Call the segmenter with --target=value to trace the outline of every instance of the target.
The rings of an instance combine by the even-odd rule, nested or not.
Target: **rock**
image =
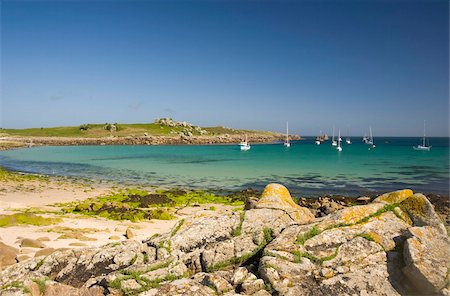
[[[56,250],[53,248],[45,248],[36,252],[34,257],[45,256],[47,256],[53,253]]]
[[[448,236],[443,234],[436,228],[428,226],[422,227],[411,227],[409,231],[412,237],[407,240],[404,247],[404,256],[405,266],[403,270],[404,273],[421,293],[428,294],[437,293],[446,286],[446,281],[447,271],[450,266],[450,242]]]
[[[207,274],[204,278],[201,283],[206,286],[213,287],[214,289],[219,295],[227,292],[233,290],[233,286],[227,281],[223,278],[216,274]]]
[[[211,288],[200,284],[190,279],[180,279],[161,285],[159,288],[150,290],[140,294],[140,296],[171,296],[175,295],[192,296],[213,296],[217,295],[215,291]]]
[[[256,208],[259,209],[267,208],[270,209],[279,209],[284,211],[295,221],[300,224],[310,223],[314,220],[314,216],[307,208],[301,207],[293,201],[287,188],[280,184],[273,183],[266,186],[260,198],[257,203]]]
[[[32,239],[26,238],[22,239],[22,240],[20,244],[20,247],[40,248],[44,248],[47,246],[40,241]]]
[[[245,200],[244,210],[256,209],[255,208],[257,207],[258,199],[258,198],[250,196],[251,197],[247,197]]]
[[[130,228],[127,228],[125,233],[125,237],[128,239],[131,239],[135,236],[133,232]]]
[[[132,279],[128,279],[121,282],[121,288],[124,290],[136,290],[141,288],[142,287],[136,280]]]
[[[406,199],[399,205],[406,210],[409,215],[415,226],[432,226],[439,230],[443,234],[447,233],[446,229],[438,215],[436,213],[433,206],[429,201],[424,195],[419,193],[420,194],[415,194]]]
[[[242,290],[245,294],[250,295],[252,295],[257,292],[264,289],[265,288],[265,284],[263,280],[261,279],[253,279],[249,278],[251,279],[246,279],[242,284]]]
[[[405,198],[410,193],[403,191],[388,194],[375,203],[339,209],[344,204],[339,196],[321,198],[317,209],[329,207],[334,212],[309,224],[301,224],[305,219],[297,215],[301,210],[285,201],[290,194],[280,185],[269,185],[262,198],[265,202],[248,211],[222,213],[212,212],[202,216],[194,216],[180,220],[171,231],[151,238],[143,242],[132,240],[110,243],[100,247],[89,247],[80,249],[58,250],[44,257],[34,258],[13,265],[0,272],[0,287],[9,287],[6,295],[16,295],[22,291],[13,285],[20,283],[29,283],[29,290],[39,295],[39,286],[30,279],[45,279],[45,289],[53,289],[55,295],[128,294],[151,295],[252,295],[266,296],[271,295],[403,295],[412,293],[449,294],[445,279],[450,261],[449,240],[425,197],[415,194]]]
[[[402,189],[404,190],[400,190],[383,194],[376,198],[373,202],[376,203],[392,204],[396,204],[400,203],[413,195],[413,191],[409,189]]]
[[[17,262],[22,262],[27,260],[31,258],[32,257],[30,257],[26,255],[18,255],[16,258]]]
[[[48,237],[40,237],[35,240],[42,241],[50,241],[50,238]]]
[[[370,197],[362,196],[363,197],[359,197],[355,200],[363,202],[368,202],[372,199]]]
[[[120,237],[115,235],[111,236],[110,235],[109,240],[120,240]]]
[[[231,281],[232,283],[235,287],[243,283],[245,279],[246,279],[248,274],[248,270],[244,267],[238,267],[234,272]]]
[[[104,288],[97,286],[90,288],[75,288],[71,286],[51,281],[46,281],[43,295],[48,296],[63,296],[61,295],[68,296],[104,296]],[[35,295],[41,295],[40,294]]]
[[[0,242],[0,270],[5,267],[16,263],[16,255],[20,252],[15,248]]]
[[[19,252],[22,254],[28,254],[33,253],[37,250],[30,248],[21,248]]]
[[[69,246],[83,247],[87,246],[87,244],[80,242],[72,242],[74,243],[70,243]]]
[[[260,290],[255,293],[251,295],[253,296],[269,296],[273,295],[268,292],[269,291],[264,290]]]

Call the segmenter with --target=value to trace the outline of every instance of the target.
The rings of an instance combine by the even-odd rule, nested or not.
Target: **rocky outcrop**
[[[448,235],[425,196],[407,191],[400,191],[378,197],[373,203],[340,209],[323,218],[315,219],[309,211],[295,204],[284,186],[277,184],[269,184],[259,200],[253,200],[248,210],[221,215],[197,216],[181,220],[169,233],[155,236],[142,242],[131,240],[109,244],[100,248],[59,251],[13,265],[0,273],[0,284],[5,295],[22,295],[26,290],[37,296],[42,292],[46,295],[215,295],[369,295],[448,294],[447,279],[450,245]]]
[[[280,184],[268,184],[265,188],[261,196],[256,205],[256,209],[279,209],[284,211],[296,222],[303,224],[312,222],[314,220],[314,216],[307,208],[301,207],[294,202],[287,188]]]

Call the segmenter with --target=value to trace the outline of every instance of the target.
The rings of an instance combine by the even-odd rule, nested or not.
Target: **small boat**
[[[240,148],[241,151],[245,151],[250,150],[251,146],[248,143],[247,139],[247,135],[245,135],[245,141],[244,141],[239,144]]]
[[[336,148],[338,152],[341,152],[342,151],[341,142],[342,141],[338,141],[338,146]],[[339,130],[339,134],[338,138],[340,139],[340,128]]]
[[[347,134],[346,143],[348,144],[352,144],[352,143],[349,136],[349,131],[347,128]]]
[[[363,139],[362,138],[362,142],[367,144],[368,138],[365,132]]]
[[[284,146],[288,148],[290,147],[289,137],[288,130],[288,122],[286,122],[286,139],[284,143]]]
[[[424,119],[424,132],[423,136],[422,143],[421,145],[413,146],[413,149],[419,151],[430,151],[432,146],[428,146],[427,144],[428,142],[426,136],[426,123]]]
[[[337,146],[337,141],[335,139],[335,128],[333,125],[333,129],[332,142],[332,146]]]
[[[373,136],[371,127],[369,128],[370,130],[370,135],[368,139],[367,140],[366,144],[370,145],[373,148],[377,147],[375,146]]]
[[[316,145],[320,145],[322,142],[330,140],[329,139],[329,138],[327,134],[323,134],[321,130],[319,134],[315,139],[315,143]]]

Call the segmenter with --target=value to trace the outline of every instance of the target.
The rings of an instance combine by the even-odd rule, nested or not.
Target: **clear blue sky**
[[[1,5],[1,51],[2,89],[0,126],[7,128],[39,127],[111,122],[152,122],[154,118],[167,116],[205,126],[222,125],[231,127],[282,131],[287,119],[293,132],[313,136],[321,130],[331,132],[332,125],[346,129],[349,125],[352,134],[363,134],[370,124],[376,135],[420,136],[425,118],[430,135],[444,136],[449,134],[449,1],[272,1],[255,2],[235,1],[228,2],[202,1],[14,1],[2,0]]]

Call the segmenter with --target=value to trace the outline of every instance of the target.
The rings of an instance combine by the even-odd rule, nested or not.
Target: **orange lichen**
[[[342,210],[341,219],[346,223],[351,224],[355,223],[368,216],[374,213],[378,210],[383,207],[382,205],[376,206],[375,207],[376,204],[371,205],[356,206]]]
[[[273,183],[266,186],[257,204],[257,208],[265,208],[280,209],[284,210],[294,219],[299,222],[306,223],[310,222],[314,220],[314,216],[308,209],[301,207],[295,203],[286,187],[280,184]]]
[[[383,194],[378,197],[373,201],[376,202],[380,202],[390,204],[395,204],[400,203],[413,195],[413,191],[409,189],[403,189],[405,190],[400,190]]]
[[[420,194],[414,194],[414,195],[405,200],[401,203],[402,208],[405,208],[410,214],[422,216],[423,215],[424,209],[426,202],[426,197]]]

